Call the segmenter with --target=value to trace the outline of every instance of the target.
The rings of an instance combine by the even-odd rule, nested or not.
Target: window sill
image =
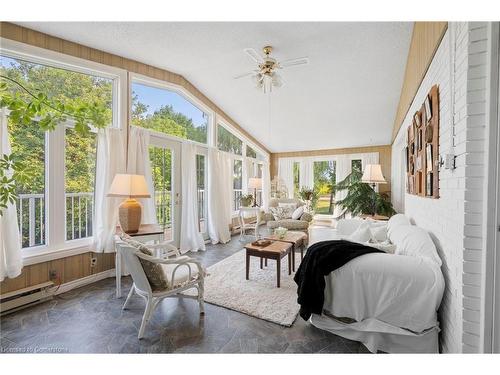
[[[68,242],[62,246],[57,248],[49,248],[45,246],[41,246],[23,250],[23,265],[27,266],[35,264],[54,260],[85,253],[91,251],[90,247],[91,241],[87,239],[82,241],[78,240]]]

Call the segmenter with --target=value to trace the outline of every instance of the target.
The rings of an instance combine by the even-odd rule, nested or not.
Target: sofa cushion
[[[393,243],[396,243],[393,239],[393,234],[396,227],[401,226],[407,226],[411,225],[411,224],[409,220],[405,215],[401,214],[396,214],[390,218],[387,224],[387,228],[388,236],[389,240]]]
[[[271,213],[276,221],[282,220],[286,218],[287,213],[283,207],[270,207],[269,209]]]
[[[368,223],[363,223],[353,232],[346,238],[350,241],[361,243],[365,243],[369,241],[371,237],[371,235],[370,228]]]
[[[373,224],[370,225],[371,238],[373,242],[383,242],[387,240],[387,225],[381,225],[373,226]]]
[[[347,236],[353,233],[363,222],[363,220],[356,218],[352,219],[342,219],[337,222],[337,226],[336,227],[338,234],[343,236]]]
[[[282,220],[272,221],[267,222],[267,226],[272,229],[279,227],[284,227],[290,230],[304,230],[308,229],[309,225],[309,222],[301,220],[285,219]]]
[[[178,264],[162,264],[161,266],[164,272],[168,276],[168,280],[171,282],[174,269],[177,267],[175,272],[175,276],[172,283],[172,287],[175,288],[180,286],[185,283],[197,278],[198,274],[198,268],[195,264],[190,264],[191,272],[191,278],[189,278],[189,269],[187,265],[182,265],[177,268]]]
[[[396,242],[393,242],[396,246],[395,254],[411,256],[430,260],[440,266],[441,266],[442,262],[437,252],[436,246],[434,244],[427,231],[422,228],[412,225],[405,226],[401,225],[394,229],[393,230],[393,237]]]

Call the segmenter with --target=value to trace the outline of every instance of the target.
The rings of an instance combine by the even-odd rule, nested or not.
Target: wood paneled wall
[[[114,253],[99,254],[88,252],[86,253],[72,256],[26,266],[23,269],[21,275],[13,279],[6,278],[0,285],[0,294],[2,294],[45,282],[50,280],[50,272],[55,271],[57,275],[57,279],[52,280],[55,285],[62,284],[115,268],[114,267]],[[95,266],[91,267],[91,258],[98,258]]]
[[[197,98],[218,115],[257,145],[264,151],[269,152],[260,142],[251,135],[230,117],[226,113],[181,75],[133,60],[75,43],[14,24],[6,22],[0,22],[0,37],[9,39],[42,48],[91,61],[115,67],[156,79],[172,83],[181,86]]]
[[[448,27],[448,22],[415,22],[405,71],[404,79],[399,102],[393,127],[392,140],[393,142],[409,109],[438,47]]]
[[[353,154],[362,153],[379,152],[379,161],[381,165],[384,176],[389,183],[380,185],[380,192],[390,192],[391,168],[391,153],[392,149],[391,145],[384,145],[382,146],[374,146],[350,148],[328,149],[309,151],[286,152],[282,153],[275,153],[271,154],[270,170],[272,178],[278,174],[278,162],[279,158],[290,157],[295,157],[324,156],[328,156],[344,154]]]

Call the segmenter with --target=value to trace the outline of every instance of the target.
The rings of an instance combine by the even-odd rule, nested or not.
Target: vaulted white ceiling
[[[298,22],[294,23],[267,22],[257,23],[174,23],[110,22],[96,23],[28,22],[21,25],[72,41],[172,71],[181,74],[212,100],[272,152],[279,152],[389,144],[395,115],[401,89],[413,23],[396,22],[380,23],[343,22],[339,23]],[[252,70],[256,66],[243,52],[243,48],[252,47],[259,51],[266,45],[273,45],[273,56],[279,60],[297,57],[309,56],[310,65],[290,68],[281,72],[285,85],[268,96],[257,90],[249,78],[234,80],[232,76]]]

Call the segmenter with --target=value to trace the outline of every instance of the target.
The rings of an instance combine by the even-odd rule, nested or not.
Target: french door
[[[181,219],[181,171],[180,167],[181,155],[181,143],[176,141],[159,136],[152,135],[150,139],[149,154],[150,158],[154,190],[153,196],[155,203],[156,215],[158,223],[164,229],[164,239],[170,242],[177,247],[179,246]]]

